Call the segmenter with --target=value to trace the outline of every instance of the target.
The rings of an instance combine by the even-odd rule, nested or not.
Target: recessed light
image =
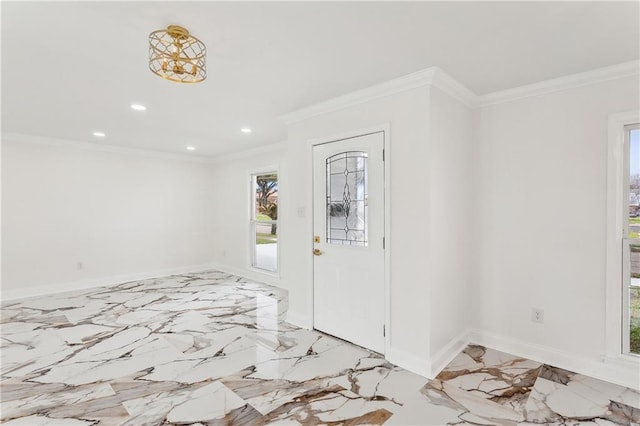
[[[97,137],[104,137],[107,135],[103,132],[95,131],[94,133],[93,131],[93,135]]]
[[[186,149],[192,151],[194,151],[196,148],[192,146],[187,146]]]
[[[135,110],[138,111],[145,111],[147,109],[146,106],[139,104],[131,104],[130,107]]]
[[[251,133],[252,131],[252,129],[248,128],[244,127],[246,128],[241,128],[241,130],[240,128],[241,132],[246,133]]]

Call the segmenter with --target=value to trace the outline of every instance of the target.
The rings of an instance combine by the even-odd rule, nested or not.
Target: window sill
[[[280,274],[276,271],[272,271],[251,266],[247,268],[253,272],[262,274],[275,278],[280,278]]]
[[[609,364],[614,366],[625,367],[633,367],[640,368],[640,355],[621,354],[616,356],[603,356],[602,359],[604,363]]]

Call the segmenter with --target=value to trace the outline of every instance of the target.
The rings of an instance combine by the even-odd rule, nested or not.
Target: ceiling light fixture
[[[246,133],[251,133],[252,131],[252,129],[248,128],[241,128],[241,130],[240,128],[241,132]]]
[[[158,30],[149,34],[149,69],[158,76],[171,81],[185,83],[197,83],[206,79],[206,49],[204,44],[199,40],[191,35],[187,29],[176,25],[171,25],[165,30]]]
[[[196,148],[192,146],[187,146],[186,149],[192,151],[194,151]]]
[[[138,111],[145,111],[147,109],[146,106],[139,104],[131,104],[130,107],[135,110]]]
[[[107,135],[103,132],[96,131],[92,133],[94,135],[92,136],[100,137],[104,137]]]

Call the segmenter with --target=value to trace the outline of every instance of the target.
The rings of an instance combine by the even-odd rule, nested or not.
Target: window
[[[640,355],[640,124],[625,125],[624,156],[624,164],[625,170],[623,183],[624,187],[624,194],[623,199],[629,201],[623,210],[623,222],[624,226],[622,242],[623,260],[623,353]]]
[[[252,267],[272,272],[277,272],[278,268],[278,178],[277,172],[267,172],[267,173],[252,174],[251,181],[251,231]]]
[[[635,203],[638,196],[637,180],[640,167],[638,155],[638,131],[640,127],[640,109],[608,115],[606,226],[606,237],[605,350],[603,360],[625,371],[632,371],[636,374],[640,365],[640,351],[638,345],[639,306],[637,281],[639,266],[637,262],[639,241],[637,231],[638,218]]]

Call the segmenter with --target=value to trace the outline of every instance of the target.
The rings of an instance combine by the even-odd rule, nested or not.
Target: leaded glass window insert
[[[368,171],[367,167],[368,153],[359,151],[348,151],[331,156],[326,161],[326,207],[327,211],[326,242],[335,245],[368,246]]]

